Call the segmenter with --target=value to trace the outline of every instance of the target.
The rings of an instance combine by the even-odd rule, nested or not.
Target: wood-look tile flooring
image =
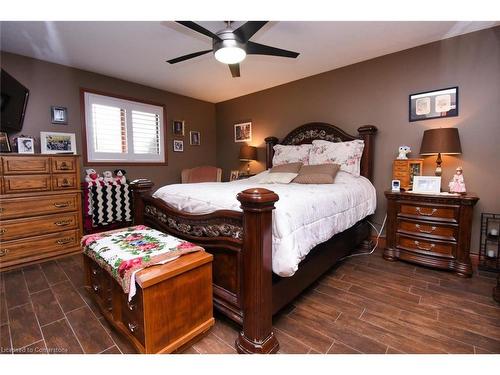
[[[280,353],[500,353],[500,306],[490,297],[495,283],[494,275],[475,272],[472,279],[461,279],[447,272],[432,270],[401,262],[386,262],[378,251],[371,255],[354,257],[343,262],[324,276],[274,319],[275,332],[281,344]],[[133,347],[120,337],[106,322],[87,295],[82,286],[83,279],[82,258],[78,255],[23,268],[1,274],[0,307],[0,352],[5,353],[135,353]],[[183,353],[235,353],[234,344],[238,328],[223,317],[217,317],[216,325],[201,339],[186,349]]]

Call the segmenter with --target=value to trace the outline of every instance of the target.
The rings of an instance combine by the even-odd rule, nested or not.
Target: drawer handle
[[[3,228],[0,228],[0,234],[3,234],[7,232],[7,229]]]
[[[62,208],[69,207],[70,203],[71,202],[64,202],[60,203],[54,203],[54,206],[57,208]]]
[[[61,170],[67,170],[71,168],[64,162],[62,162],[59,168]]]
[[[70,225],[72,221],[70,220],[60,220],[62,221],[58,221],[54,223],[57,226],[66,226]]]
[[[415,244],[418,249],[428,251],[432,250],[435,246],[435,244],[430,244],[430,247],[426,247],[420,246],[420,242],[418,241],[414,241]]]
[[[73,185],[67,180],[69,179],[63,179],[62,184],[61,182],[61,187],[70,187]]]
[[[65,239],[61,239],[56,241],[58,245],[62,245],[67,244],[73,242],[73,238],[63,238]]]
[[[128,323],[128,327],[131,332],[134,332],[137,327],[137,324],[132,323]]]
[[[436,209],[434,207],[430,213],[428,212],[423,212],[420,207],[416,207],[416,212],[421,215],[426,216],[433,216],[433,214],[438,210]]]
[[[136,307],[136,304],[134,303],[127,302],[127,303],[129,310],[133,311]]]
[[[8,254],[9,252],[9,250],[7,249],[1,249],[0,252],[0,257],[2,257]]]
[[[92,285],[94,286],[92,287],[95,292],[98,292],[100,289],[100,287],[96,285]]]
[[[430,229],[429,231],[421,229],[421,226],[418,224],[415,225],[415,226],[418,231],[422,233],[425,233],[430,234],[434,232],[437,228],[434,226],[431,227],[431,231]]]

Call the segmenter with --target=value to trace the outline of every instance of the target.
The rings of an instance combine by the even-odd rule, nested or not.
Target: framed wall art
[[[190,145],[194,145],[197,146],[201,145],[201,135],[199,131],[190,131]]]
[[[459,110],[459,104],[458,87],[451,87],[438,90],[413,94],[409,95],[409,122],[458,116]]]
[[[67,112],[67,108],[65,107],[55,106],[51,106],[51,120],[52,124],[62,124],[66,125],[68,123]]]
[[[41,154],[76,154],[76,138],[74,133],[45,132],[40,132]]]
[[[183,121],[177,120],[173,120],[173,135],[176,136],[184,136],[185,134],[184,127],[185,129],[185,122]]]
[[[252,125],[251,121],[246,123],[234,124],[234,141],[237,142],[251,142],[252,140]]]
[[[184,144],[183,140],[173,140],[173,151],[176,152],[183,152],[184,150]]]

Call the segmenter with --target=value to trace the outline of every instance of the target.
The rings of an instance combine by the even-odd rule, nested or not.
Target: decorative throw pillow
[[[360,163],[364,147],[364,143],[363,140],[357,140],[346,142],[332,142],[320,140],[315,140],[312,144],[309,161],[309,165],[328,164],[336,163],[340,165],[342,170],[356,176],[360,176]]]
[[[298,174],[296,173],[281,173],[277,172],[279,173],[269,173],[261,177],[258,182],[261,183],[266,184],[278,183],[287,184],[291,182]]]
[[[336,175],[340,169],[340,165],[336,164],[324,164],[320,165],[313,165],[303,166],[300,170],[298,176],[292,181],[293,183],[308,184],[333,184],[335,179]]]
[[[275,145],[274,147],[273,166],[301,162],[306,165],[309,164],[309,153],[312,147],[312,144],[305,144],[303,145],[289,145],[291,146],[283,145]]]
[[[303,165],[303,163],[302,162],[298,162],[296,163],[292,163],[284,164],[272,167],[269,172],[272,173],[299,173],[299,171]]]

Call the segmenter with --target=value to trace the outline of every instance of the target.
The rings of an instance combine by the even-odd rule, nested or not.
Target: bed
[[[349,215],[349,220],[334,216],[344,212],[346,207],[340,207],[329,216],[344,224],[329,233],[328,222],[319,236],[310,242],[307,255],[298,250],[294,261],[276,262],[276,238],[272,232],[284,232],[279,226],[286,219],[281,213],[287,208],[275,190],[283,195],[293,190],[305,197],[312,194],[321,195],[321,191],[302,186],[286,190],[276,184],[271,186],[255,184],[252,179],[235,183],[222,183],[224,188],[219,197],[196,200],[190,199],[189,185],[167,186],[152,194],[152,183],[147,180],[137,180],[132,183],[134,198],[134,218],[136,224],[144,224],[198,244],[214,255],[213,272],[214,308],[241,325],[242,329],[236,341],[236,347],[239,353],[275,353],[280,346],[272,330],[272,316],[285,306],[340,259],[361,247],[370,249],[370,230],[366,218],[375,208],[360,201],[358,212]],[[365,142],[360,168],[361,179],[372,180],[374,140],[377,130],[375,126],[363,126],[358,129],[358,136],[351,136],[335,126],[324,123],[310,123],[301,126],[289,133],[281,142],[275,137],[266,137],[266,168],[272,168],[274,145],[302,145],[319,139],[334,142],[343,142],[361,139]],[[329,191],[325,190],[325,197],[316,203],[324,206],[328,199]],[[290,245],[301,236],[289,236],[284,241]],[[204,184],[205,191],[214,190],[213,184]],[[335,182],[348,177],[340,175]],[[273,212],[277,205],[280,211]]]

